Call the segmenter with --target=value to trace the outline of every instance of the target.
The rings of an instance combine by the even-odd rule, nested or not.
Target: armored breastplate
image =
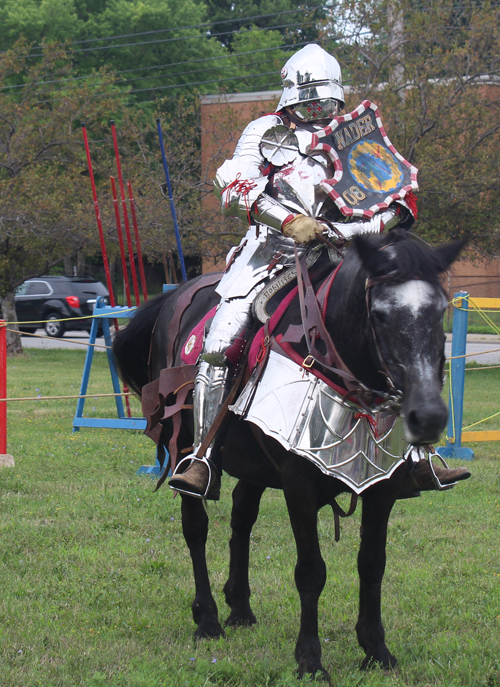
[[[320,162],[317,158],[305,157],[299,154],[293,163],[281,169],[274,174],[271,181],[272,190],[271,195],[282,204],[294,211],[316,217],[322,213],[323,206],[329,197],[321,186],[321,182],[334,176],[332,166]]]
[[[331,160],[326,156],[319,154],[312,156],[307,154],[312,140],[313,132],[301,129],[293,131],[282,125],[270,128],[264,135],[261,144],[262,155],[278,169],[270,178],[270,182],[266,190],[272,197],[292,211],[317,217],[321,214],[325,202],[329,200],[328,193],[321,187],[321,183],[333,177],[334,169]]]

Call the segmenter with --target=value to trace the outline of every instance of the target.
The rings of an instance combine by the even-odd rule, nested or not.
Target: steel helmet
[[[287,107],[291,108],[297,117],[305,121],[310,121],[335,116],[344,105],[344,91],[342,85],[342,78],[340,65],[336,59],[316,44],[309,44],[293,55],[286,63],[281,71],[283,90],[277,110]]]

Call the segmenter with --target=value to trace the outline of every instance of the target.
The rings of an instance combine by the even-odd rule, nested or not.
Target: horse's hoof
[[[251,626],[257,623],[257,620],[251,610],[245,611],[234,611],[233,609],[224,624],[224,627],[232,627]]]
[[[224,631],[219,622],[209,622],[205,623],[200,623],[197,628],[194,634],[194,640],[208,639],[212,639],[225,638],[226,636]]]
[[[396,658],[387,650],[383,657],[376,658],[372,655],[370,656],[366,656],[361,665],[361,670],[367,670],[377,666],[381,668],[386,675],[387,675],[394,671],[398,663]]]
[[[328,672],[323,668],[318,669],[315,671],[303,669],[299,667],[296,672],[297,678],[300,679],[304,678],[306,676],[312,676],[315,682],[325,682],[331,685],[331,679]]]

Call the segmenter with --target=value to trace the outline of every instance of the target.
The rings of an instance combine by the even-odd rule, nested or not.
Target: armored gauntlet
[[[296,243],[301,244],[308,243],[314,240],[317,234],[322,234],[327,228],[315,219],[304,215],[298,214],[294,218],[283,224],[282,231],[285,236],[293,239]]]

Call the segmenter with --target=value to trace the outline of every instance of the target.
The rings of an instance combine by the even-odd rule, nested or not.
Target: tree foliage
[[[500,9],[488,2],[465,0],[435,0],[431,2],[395,2],[391,0],[375,1],[364,5],[346,0],[336,9],[335,18],[325,29],[325,36],[342,33],[350,35],[348,39],[332,41],[329,46],[343,64],[346,80],[352,90],[348,99],[349,107],[355,107],[361,98],[369,98],[381,106],[382,115],[393,142],[403,155],[419,168],[419,233],[433,241],[442,241],[454,237],[469,236],[475,248],[490,253],[500,251],[500,178],[498,162],[500,137]]]
[[[311,0],[304,2],[297,0],[277,0],[272,3],[266,0],[207,0],[208,17],[212,24],[212,34],[219,34],[219,40],[231,49],[237,39],[237,32],[252,27],[259,29],[274,30],[279,31],[285,44],[311,42],[319,39],[319,25],[321,20],[325,18],[327,11],[324,3],[317,0]]]
[[[226,44],[227,31],[254,31],[251,50],[282,46],[285,39],[289,42],[314,37],[316,30],[312,16],[306,21],[302,12],[249,22],[233,21],[234,11],[223,15],[230,23],[218,24],[219,13],[213,13],[205,3],[192,0],[51,0],[0,0],[0,51],[10,48],[21,34],[32,45],[31,60],[41,53],[41,44],[64,40],[71,48],[71,58],[76,76],[89,76],[104,66],[118,73],[116,84],[129,90],[129,101],[149,101],[168,94],[177,99],[182,92],[214,93],[228,82],[230,90],[239,90],[241,86],[234,72],[235,63]],[[286,11],[295,6],[288,0],[280,0],[278,7],[262,2],[262,6],[249,4],[248,11],[258,14],[279,12],[282,4]],[[285,23],[290,29],[267,33],[267,27]],[[248,51],[248,36],[236,48],[236,52]],[[250,66],[254,60],[251,54],[239,63]],[[259,71],[270,71],[273,67],[266,66]],[[268,53],[262,51],[261,63]],[[80,87],[77,80],[71,87]],[[272,54],[268,62],[274,62]],[[300,27],[305,24],[305,33]],[[250,80],[250,87],[256,87]]]
[[[83,248],[88,255],[101,254],[80,121],[86,122],[108,254],[111,260],[118,255],[119,248],[109,176],[118,176],[109,119],[115,119],[124,182],[131,181],[135,199],[143,253],[150,261],[160,261],[167,252],[176,248],[174,231],[165,189],[165,180],[154,116],[137,108],[124,107],[128,95],[117,88],[113,74],[104,70],[99,71],[99,86],[81,79],[78,90],[67,86],[67,79],[75,72],[65,50],[58,46],[46,47],[40,60],[30,61],[28,44],[22,41],[0,57],[0,295],[5,320],[15,321],[14,294],[16,287],[28,278],[39,276]],[[211,180],[201,166],[198,98],[182,97],[172,104],[168,99],[158,100],[156,115],[162,118],[164,138],[184,249],[187,255],[199,256],[215,217],[201,208],[201,199],[212,190]],[[3,86],[12,82],[13,77],[22,77],[23,88],[4,90]],[[228,228],[222,241],[226,247],[234,237],[234,229]]]

